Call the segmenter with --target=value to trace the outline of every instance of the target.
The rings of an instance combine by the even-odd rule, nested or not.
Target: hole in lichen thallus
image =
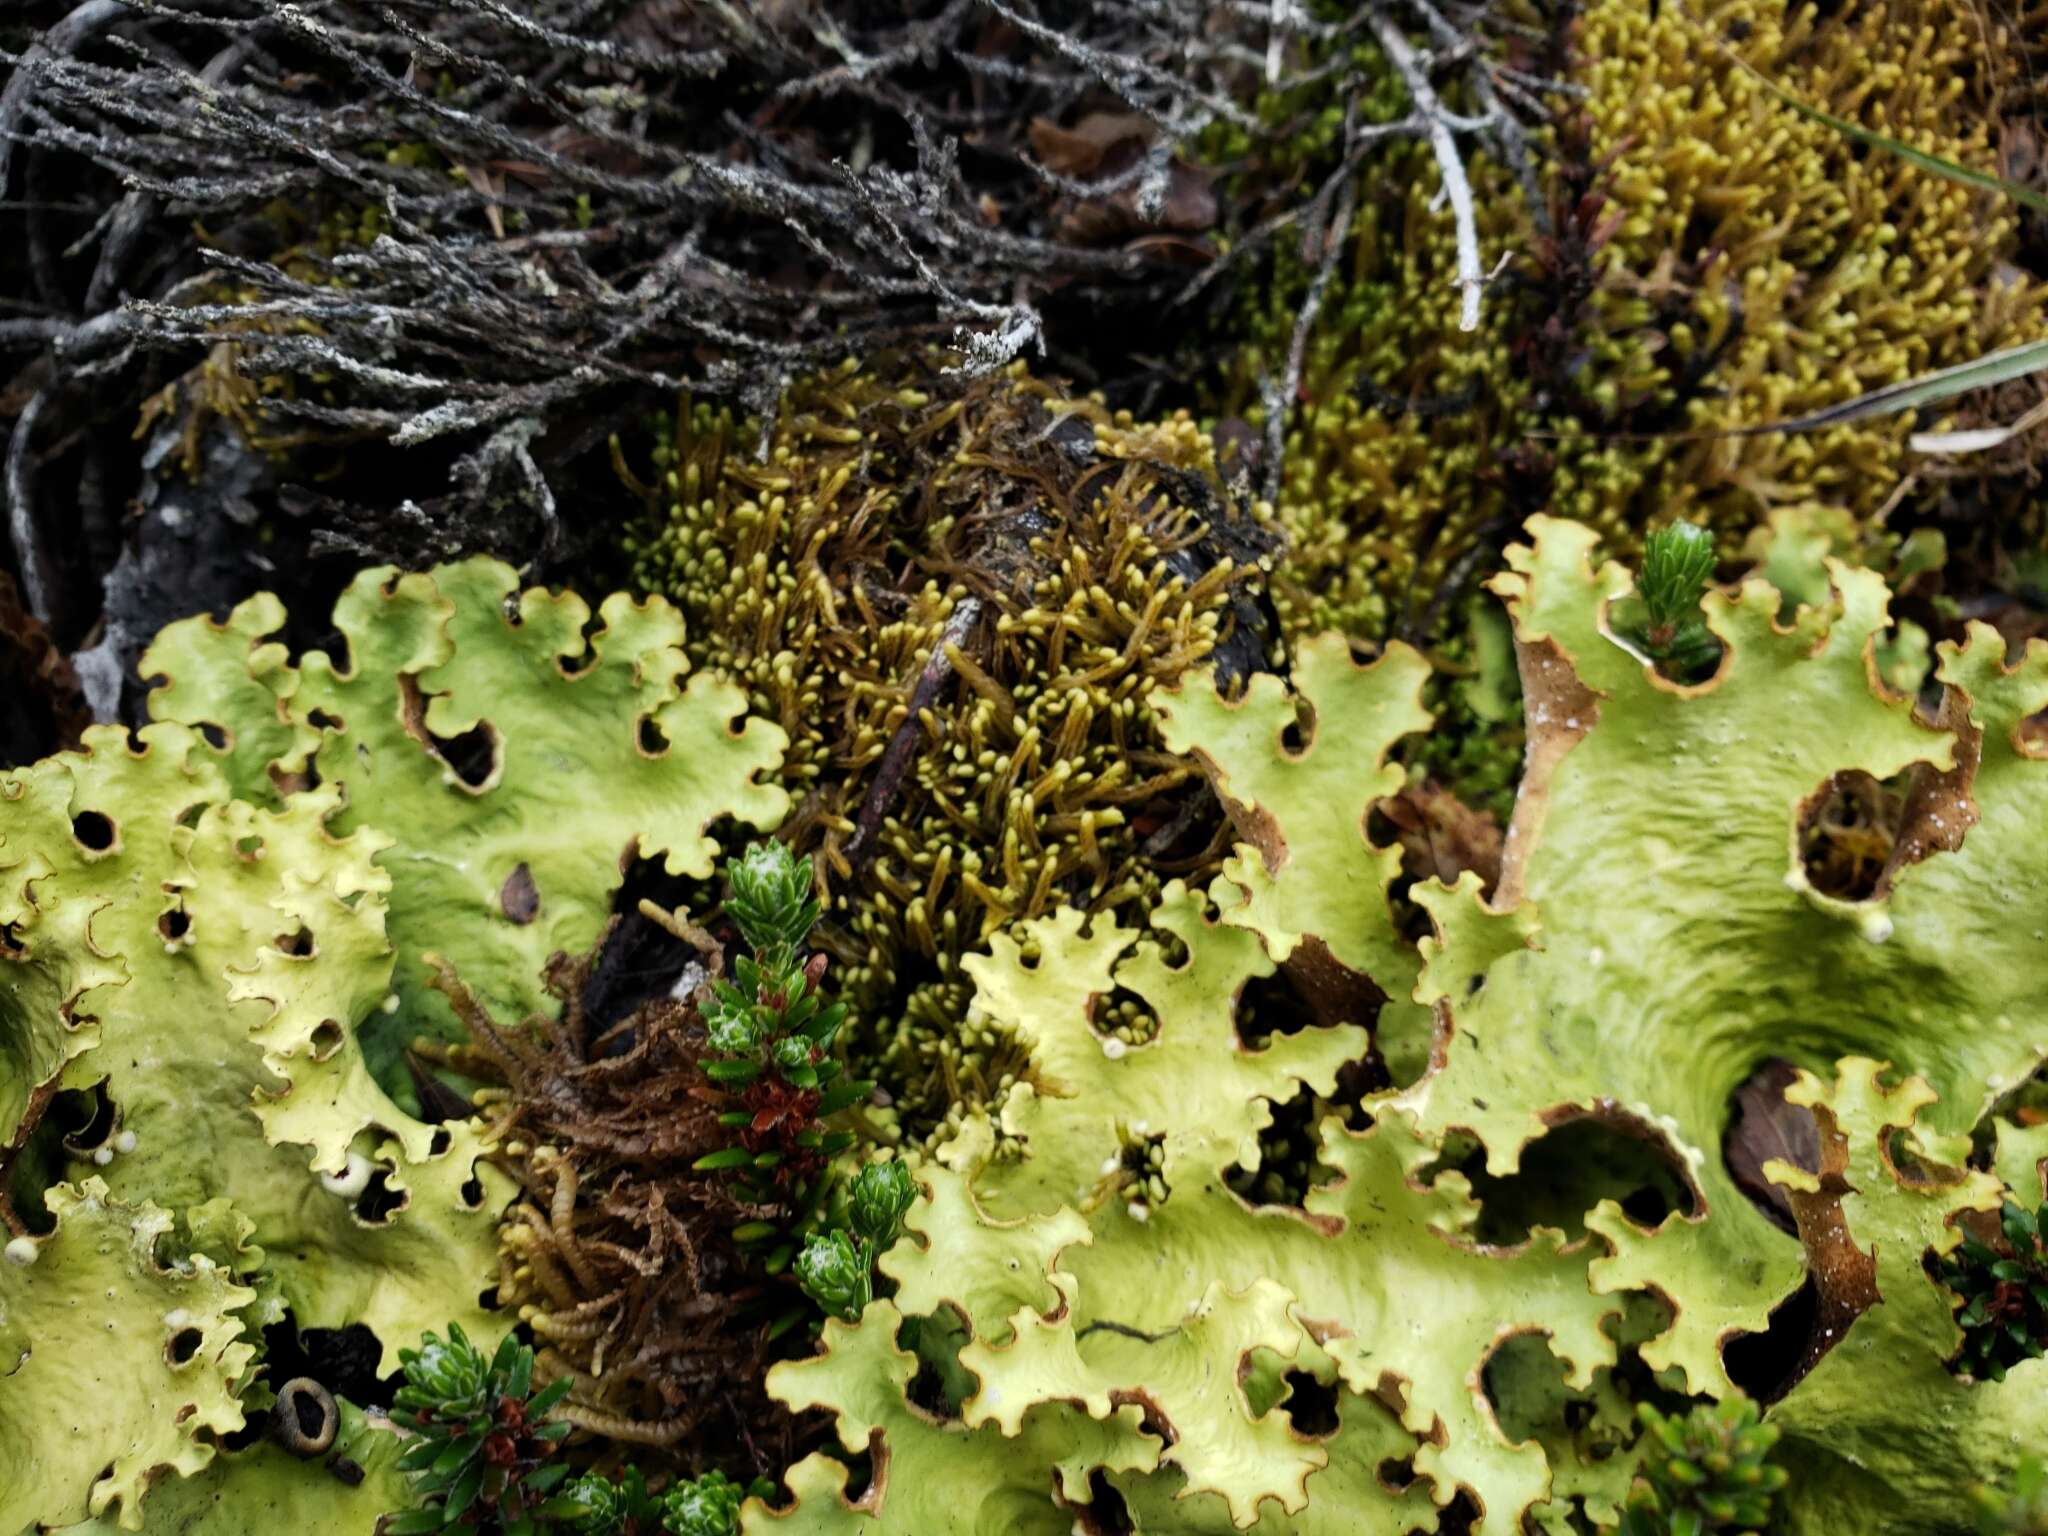
[[[580,644],[572,654],[556,657],[556,668],[564,679],[573,681],[591,672],[601,661],[601,650],[598,641],[608,626],[600,612],[588,612],[580,627]]]
[[[1764,1165],[1775,1159],[1815,1173],[1820,1169],[1819,1130],[1811,1110],[1785,1102],[1784,1091],[1797,1077],[1797,1069],[1789,1062],[1775,1057],[1760,1064],[1730,1097],[1730,1114],[1722,1145],[1723,1160],[1734,1183],[1758,1209],[1785,1232],[1796,1233],[1797,1225],[1787,1190],[1764,1175]]]
[[[1576,1115],[1559,1123],[1523,1150],[1518,1171],[1504,1177],[1487,1172],[1485,1150],[1475,1142],[1453,1165],[1468,1178],[1482,1211],[1470,1234],[1477,1243],[1510,1247],[1525,1241],[1536,1225],[1558,1228],[1573,1240],[1585,1232],[1583,1216],[1603,1199],[1613,1199],[1634,1223],[1652,1229],[1673,1212],[1690,1217],[1698,1210],[1698,1194],[1680,1158],[1658,1131],[1633,1118],[1619,1113],[1614,1116]],[[1423,1180],[1433,1177],[1434,1170],[1424,1170]]]
[[[1554,1426],[1561,1405],[1565,1410],[1590,1399],[1567,1391],[1565,1363],[1551,1350],[1548,1337],[1539,1332],[1519,1332],[1503,1340],[1486,1359],[1481,1383],[1502,1431],[1511,1443],[1525,1442]]]
[[[843,1495],[850,1504],[858,1505],[877,1503],[886,1474],[888,1448],[879,1428],[871,1431],[868,1447],[858,1452],[848,1452],[835,1445],[826,1447],[827,1451],[845,1464],[849,1470]]]
[[[339,1328],[301,1328],[289,1317],[264,1329],[265,1361],[269,1371],[284,1377],[306,1376],[318,1380],[332,1391],[363,1407],[388,1407],[401,1378],[398,1372],[382,1378],[377,1369],[382,1357],[382,1344],[371,1328],[359,1322]]]
[[[1470,1536],[1481,1517],[1481,1510],[1471,1491],[1461,1488],[1439,1517],[1438,1536]]]
[[[1312,707],[1305,698],[1298,696],[1294,699],[1294,717],[1282,730],[1280,740],[1281,749],[1290,757],[1299,757],[1308,751],[1314,738],[1314,715]]]
[[[1389,884],[1386,899],[1395,932],[1406,944],[1414,945],[1434,933],[1433,922],[1426,908],[1412,898],[1412,890],[1420,878],[1405,866]],[[1372,835],[1376,843],[1380,840],[1381,833],[1376,830]]]
[[[972,1339],[963,1315],[951,1305],[942,1305],[929,1315],[902,1319],[895,1338],[899,1348],[915,1356],[918,1366],[905,1390],[908,1400],[933,1420],[958,1422],[961,1416],[961,1402],[975,1390],[975,1378],[958,1367],[958,1351]]]
[[[1381,1487],[1392,1493],[1400,1493],[1414,1484],[1418,1475],[1414,1466],[1412,1457],[1385,1458],[1377,1466],[1375,1476]]]
[[[1374,1025],[1385,997],[1369,979],[1339,964],[1316,939],[1303,943],[1282,969],[1269,976],[1251,978],[1242,986],[1234,1005],[1233,1026],[1246,1050],[1263,1050],[1277,1036],[1294,1035],[1308,1029],[1349,1022],[1368,1027]],[[1364,1098],[1391,1082],[1377,1048],[1369,1045],[1359,1058],[1340,1067],[1335,1092],[1324,1107],[1340,1107],[1350,1128],[1360,1131],[1372,1122],[1362,1107]]]
[[[1132,1536],[1136,1529],[1124,1497],[1109,1480],[1104,1470],[1098,1467],[1089,1476],[1089,1502],[1075,1511],[1077,1536]]]
[[[66,1128],[80,1123],[93,1112],[93,1094],[82,1090],[55,1093],[43,1115],[26,1117],[16,1133],[16,1141],[0,1172],[5,1192],[26,1235],[43,1236],[55,1229],[55,1219],[45,1206],[45,1194],[52,1185],[79,1176],[71,1164],[74,1155],[66,1144]],[[7,1030],[9,999],[4,986],[0,986],[0,1032]]]
[[[186,1327],[175,1331],[166,1344],[166,1358],[172,1366],[182,1366],[193,1358],[204,1341],[204,1336],[200,1328]]]
[[[1819,1333],[1821,1305],[1818,1287],[1810,1273],[1795,1292],[1772,1310],[1765,1331],[1739,1334],[1723,1344],[1722,1363],[1736,1386],[1760,1404],[1771,1404],[1789,1392],[1808,1368],[1815,1336]]]
[[[500,764],[501,745],[495,728],[488,721],[484,721],[455,737],[430,737],[431,750],[446,766],[464,788],[473,793],[480,793],[495,780]]]
[[[1877,895],[1890,867],[1904,816],[1910,772],[1881,782],[1862,770],[1851,770],[1831,776],[1802,807],[1799,832],[1799,855],[1810,885],[1821,894],[1849,901],[1867,900]]]
[[[1138,993],[1119,984],[1108,995],[1098,995],[1091,1000],[1089,1021],[1100,1038],[1118,1040],[1129,1046],[1142,1044],[1152,1039],[1157,1032],[1159,1022],[1156,1014]]]
[[[1847,1143],[1826,1109],[1806,1111],[1782,1103],[1783,1087],[1792,1074],[1785,1063],[1766,1063],[1735,1096],[1743,1119],[1725,1147],[1731,1171],[1741,1181],[1761,1178],[1759,1163],[1775,1156],[1818,1176],[1817,1189],[1784,1192],[1806,1254],[1807,1277],[1801,1291],[1773,1311],[1766,1331],[1725,1341],[1722,1356],[1733,1381],[1764,1404],[1786,1395],[1846,1336],[1858,1316],[1880,1302],[1874,1254],[1856,1241],[1842,1215],[1841,1198],[1846,1189]],[[1751,1198],[1762,1207],[1768,1199],[1752,1192]]]
[[[1374,803],[1367,814],[1368,839],[1376,846],[1401,848],[1403,878],[1388,893],[1398,930],[1412,942],[1432,932],[1428,914],[1408,896],[1415,881],[1435,879],[1450,886],[1468,869],[1480,875],[1483,894],[1490,896],[1498,882],[1504,849],[1502,828],[1492,811],[1469,806],[1452,791],[1426,779]]]
[[[1294,1370],[1284,1376],[1288,1391],[1283,1406],[1289,1415],[1295,1433],[1306,1438],[1319,1439],[1334,1435],[1339,1427],[1338,1405],[1340,1387],[1335,1379],[1325,1384],[1306,1371]]]
[[[366,1224],[374,1225],[386,1223],[409,1202],[407,1192],[390,1187],[390,1169],[379,1166],[373,1173],[367,1185],[356,1199],[354,1213],[357,1219]]]
[[[1259,1161],[1256,1170],[1234,1162],[1224,1173],[1227,1186],[1247,1204],[1302,1208],[1308,1191],[1334,1176],[1318,1159],[1320,1124],[1329,1105],[1305,1089],[1273,1109],[1272,1121],[1258,1134]]]
[[[119,828],[115,821],[99,811],[83,811],[72,819],[73,835],[80,847],[93,854],[115,851],[119,844]]]
[[[912,1404],[937,1421],[956,1420],[960,1417],[958,1407],[949,1398],[944,1377],[930,1360],[920,1358],[917,1368],[905,1389],[905,1395]]]
[[[1275,1035],[1293,1035],[1315,1025],[1317,1020],[1284,971],[1276,971],[1272,975],[1250,978],[1240,990],[1234,1009],[1233,1022],[1240,1041],[1247,1050],[1264,1049]]]
[[[401,673],[398,679],[401,698],[401,719],[405,730],[427,753],[442,763],[458,786],[472,794],[480,794],[494,783],[501,765],[502,746],[495,728],[487,719],[454,736],[439,736],[428,729],[429,700],[420,690],[417,677]]]
[[[116,1134],[119,1124],[119,1112],[103,1081],[84,1091],[62,1094],[53,1108],[52,1120],[63,1127],[62,1146],[74,1157],[88,1157],[108,1144]]]

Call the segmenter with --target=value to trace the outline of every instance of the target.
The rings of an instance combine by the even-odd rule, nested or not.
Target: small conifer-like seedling
[[[852,1182],[847,1195],[847,1227],[813,1234],[796,1262],[798,1282],[828,1315],[856,1323],[873,1295],[874,1262],[894,1244],[916,1192],[907,1167],[898,1160],[866,1164]]]
[[[1955,1367],[1981,1380],[2002,1381],[2010,1367],[2048,1353],[2048,1250],[2042,1239],[2048,1228],[2048,1201],[2033,1211],[2006,1199],[2000,1213],[2000,1237],[1991,1245],[1967,1233],[1957,1250],[1942,1262],[1941,1279],[1964,1300],[1956,1319],[1966,1338]]]
[[[846,1006],[819,993],[826,958],[803,947],[819,916],[812,863],[773,841],[755,844],[727,870],[732,892],[726,907],[750,953],[735,957],[732,980],[718,980],[701,1016],[713,1055],[701,1063],[707,1077],[732,1095],[732,1106],[718,1117],[737,1142],[696,1160],[696,1171],[729,1171],[739,1197],[757,1205],[784,1207],[783,1218],[745,1222],[733,1232],[742,1245],[759,1253],[767,1273],[780,1274],[797,1261],[799,1281],[835,1315],[856,1316],[870,1293],[867,1275],[877,1248],[841,1251],[829,1244],[810,1255],[801,1245],[821,1242],[825,1207],[835,1185],[831,1162],[854,1144],[850,1131],[827,1129],[824,1122],[868,1096],[874,1083],[844,1078],[842,1064],[828,1055],[846,1017]],[[785,1312],[773,1326],[777,1334],[803,1320],[803,1307]]]
[[[702,1064],[707,1077],[737,1096],[742,1105],[723,1114],[721,1123],[740,1133],[740,1145],[706,1156],[695,1165],[702,1171],[733,1170],[743,1199],[766,1202],[773,1184],[792,1185],[853,1144],[850,1133],[824,1131],[817,1122],[865,1098],[874,1085],[842,1078],[842,1064],[827,1055],[847,1015],[844,1003],[827,1002],[817,990],[825,966],[822,954],[804,958],[803,945],[819,915],[810,859],[797,859],[786,846],[772,841],[756,844],[728,870],[733,892],[727,907],[751,953],[735,958],[732,981],[718,980],[703,1020],[713,1055]]]
[[[1720,647],[1701,614],[1700,603],[1716,564],[1712,537],[1705,529],[1680,520],[1648,534],[1636,590],[1644,608],[1643,625],[1637,636],[1647,654],[1677,681],[1693,681],[1709,672],[1719,657]]]
[[[572,1426],[545,1417],[571,1388],[567,1376],[536,1392],[532,1390],[533,1351],[508,1334],[488,1360],[456,1324],[450,1324],[445,1341],[429,1331],[418,1349],[399,1351],[405,1382],[395,1395],[392,1418],[419,1438],[398,1465],[416,1476],[422,1507],[398,1515],[383,1527],[387,1536],[413,1536],[458,1527],[515,1536],[532,1536],[542,1528],[546,1498],[568,1472],[567,1464],[549,1459]]]
[[[829,1315],[856,1323],[872,1295],[871,1263],[863,1248],[842,1229],[813,1234],[796,1260],[796,1275],[805,1292]]]
[[[726,907],[762,968],[779,972],[792,965],[821,913],[814,894],[813,866],[810,858],[797,859],[783,843],[767,841],[753,844],[728,871],[733,893]]]
[[[1787,1472],[1769,1459],[1779,1431],[1760,1421],[1755,1405],[1745,1398],[1731,1398],[1720,1403],[1698,1405],[1685,1415],[1664,1415],[1648,1403],[1638,1405],[1638,1416],[1645,1429],[1644,1457],[1618,1536],[1704,1536],[1708,1533],[1761,1532],[1769,1519],[1772,1496],[1787,1483]]]
[[[597,1473],[587,1473],[567,1483],[541,1512],[571,1536],[648,1536],[662,1529],[662,1500],[649,1492],[638,1467],[628,1467],[616,1481]]]
[[[756,1479],[751,1485],[739,1485],[713,1469],[694,1481],[684,1482],[669,1490],[663,1497],[663,1530],[670,1536],[737,1536],[741,1504],[750,1496],[765,1498],[773,1489],[764,1479]]]
[[[616,1482],[594,1472],[575,1479],[544,1507],[543,1515],[569,1536],[736,1536],[740,1507],[748,1496],[767,1498],[773,1487],[762,1478],[741,1486],[714,1469],[696,1479],[675,1484],[660,1495],[650,1493],[638,1468],[628,1468]]]
[[[854,1233],[878,1255],[892,1246],[901,1232],[901,1223],[917,1196],[907,1165],[898,1160],[866,1164],[852,1181],[848,1194],[848,1218]]]

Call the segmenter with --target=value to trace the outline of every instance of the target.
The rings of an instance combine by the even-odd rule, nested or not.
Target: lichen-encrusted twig
[[[48,60],[63,56],[89,38],[129,13],[124,0],[86,0],[31,45],[19,60],[4,89],[0,89],[0,190],[5,188],[22,119],[30,105],[39,74]]]
[[[1140,246],[1094,245],[1057,225],[1055,201],[1136,192],[1139,218],[1158,217],[1175,152],[1216,119],[1254,128],[1237,88],[1270,17],[1214,0],[950,4],[913,20],[826,5],[803,25],[759,5],[553,0],[297,4],[284,0],[92,0],[19,61],[4,104],[27,156],[84,157],[121,177],[129,195],[85,244],[100,246],[88,308],[112,303],[149,212],[259,236],[212,244],[212,303],[170,306],[139,292],[129,335],[147,349],[188,350],[233,335],[250,376],[341,377],[344,389],[270,403],[318,424],[417,442],[546,415],[619,382],[736,396],[762,414],[793,375],[897,342],[954,339],[977,370],[1005,362],[1039,340],[1038,296],[1057,286],[1123,284],[1171,271]],[[1137,169],[1077,177],[1043,161],[1028,130],[1110,108],[1130,113],[1153,138]],[[280,199],[324,232],[294,241],[291,271],[270,260]],[[3,339],[32,343],[52,328],[37,323]],[[1004,29],[1004,50],[982,47],[992,18]],[[111,28],[99,47],[75,57],[74,42]]]
[[[1310,337],[1324,302],[1351,227],[1356,201],[1356,186],[1347,182],[1340,194],[1336,213],[1322,237],[1315,274],[1297,314],[1289,345],[1285,372],[1279,380],[1268,379],[1264,382],[1266,415],[1266,493],[1269,499],[1278,496],[1284,462],[1285,428],[1292,415],[1288,409],[1298,393]]]
[[[1405,85],[1417,114],[1423,119],[1456,224],[1458,281],[1461,292],[1460,327],[1470,333],[1478,328],[1480,299],[1485,281],[1479,250],[1472,196],[1456,135],[1483,133],[1494,126],[1493,112],[1477,118],[1450,113],[1433,87],[1416,51],[1382,5],[1370,11],[1371,29]],[[1425,7],[1435,17],[1434,8]]]
[[[5,482],[9,534],[19,572],[22,597],[32,617],[47,625],[53,613],[44,550],[35,524],[32,449],[36,425],[47,402],[47,392],[39,390],[28,400],[16,422],[8,442],[5,458]]]

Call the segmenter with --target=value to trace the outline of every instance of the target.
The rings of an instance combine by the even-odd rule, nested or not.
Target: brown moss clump
[[[827,908],[816,938],[857,1017],[852,1049],[890,1092],[913,1135],[1008,1086],[1004,1042],[977,1037],[957,959],[1006,925],[1065,904],[1135,912],[1170,874],[1204,872],[1222,855],[1227,835],[1197,772],[1162,748],[1149,707],[1152,693],[1209,660],[1236,673],[1266,663],[1256,595],[1270,538],[1225,486],[1213,445],[1187,416],[1146,425],[1059,392],[1020,369],[972,383],[945,372],[943,359],[918,357],[811,378],[788,392],[756,458],[763,427],[701,404],[679,410],[632,554],[637,578],[685,611],[692,662],[732,676],[791,737],[784,778],[798,805],[782,834],[817,859]]]
[[[546,984],[562,1005],[559,1017],[539,1013],[514,1030],[499,1027],[446,967],[435,981],[471,1033],[467,1045],[435,1053],[441,1063],[489,1084],[476,1095],[491,1134],[494,1159],[517,1180],[520,1193],[501,1221],[497,1303],[533,1331],[539,1380],[567,1375],[575,1382],[559,1416],[615,1441],[666,1449],[693,1466],[697,1447],[753,1446],[762,1472],[777,1469],[796,1451],[793,1421],[767,1399],[761,1383],[769,1360],[766,1316],[752,1302],[764,1282],[746,1267],[730,1233],[737,1221],[772,1213],[733,1200],[725,1175],[692,1172],[695,1160],[728,1144],[717,1117],[726,1097],[699,1069],[706,1041],[693,1006],[659,995],[609,1023],[591,1015],[592,980],[616,923],[588,957],[553,959]]]

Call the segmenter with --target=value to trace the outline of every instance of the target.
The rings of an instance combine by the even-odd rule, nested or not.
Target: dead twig
[[[849,858],[859,855],[878,833],[883,820],[899,794],[916,745],[922,715],[936,702],[941,691],[956,673],[948,653],[963,643],[982,613],[982,599],[970,596],[958,602],[919,676],[908,701],[906,718],[893,734],[857,818],[856,828],[845,849]]]
[[[37,39],[17,62],[4,89],[0,89],[0,195],[4,195],[21,126],[44,70],[52,60],[68,54],[100,31],[133,12],[123,0],[86,0]]]
[[[48,399],[48,390],[39,390],[31,397],[15,423],[8,443],[5,466],[9,534],[17,566],[23,600],[32,616],[46,625],[52,621],[51,583],[34,513],[33,441],[36,427]]]
[[[1263,131],[1238,101],[1276,21],[1266,5],[1214,0],[955,0],[918,19],[851,5],[819,13],[817,26],[782,26],[749,5],[687,0],[660,9],[580,0],[459,0],[420,6],[365,0],[89,0],[23,58],[0,103],[0,153],[96,162],[128,190],[78,245],[99,248],[86,313],[114,302],[153,230],[260,228],[280,203],[349,233],[276,251],[227,241],[164,263],[167,286],[212,260],[215,290],[199,305],[144,291],[91,347],[188,357],[232,339],[234,365],[266,388],[265,411],[409,445],[457,434],[483,441],[528,418],[545,422],[618,385],[735,398],[759,412],[790,378],[890,347],[950,341],[980,373],[1042,344],[1041,296],[1146,287],[1168,302],[1184,276],[1144,240],[1096,246],[1060,222],[1065,204],[1125,199],[1139,221],[1163,216],[1170,173],[1188,140],[1218,119]],[[1151,134],[1136,162],[1090,178],[1043,162],[1029,141],[1032,124],[1074,122],[1109,102]],[[52,340],[78,358],[87,337],[39,318],[0,331],[0,346]],[[81,55],[76,43],[125,16],[115,47]],[[1321,26],[1289,6],[1276,20],[1289,37],[1317,35]],[[990,56],[983,42],[992,19],[1004,24],[1008,50]],[[726,105],[738,99],[772,104],[739,120]],[[290,46],[291,69],[270,61],[274,43]],[[971,134],[974,159],[964,169],[955,147]],[[278,377],[321,387],[278,391]],[[180,62],[196,39],[204,64]]]
[[[1468,333],[1478,328],[1481,296],[1486,282],[1479,247],[1472,192],[1455,135],[1485,133],[1495,127],[1495,112],[1474,119],[1451,113],[1436,92],[1412,45],[1382,7],[1374,6],[1370,13],[1372,30],[1406,88],[1417,114],[1422,118],[1442,179],[1443,190],[1452,210],[1456,236],[1457,279],[1461,294],[1460,328]]]
[[[1279,496],[1284,456],[1284,433],[1290,409],[1299,394],[1309,341],[1332,281],[1354,217],[1357,193],[1356,183],[1347,181],[1340,195],[1334,219],[1324,235],[1322,253],[1308,291],[1296,315],[1284,373],[1278,381],[1266,380],[1266,496],[1271,501]]]

